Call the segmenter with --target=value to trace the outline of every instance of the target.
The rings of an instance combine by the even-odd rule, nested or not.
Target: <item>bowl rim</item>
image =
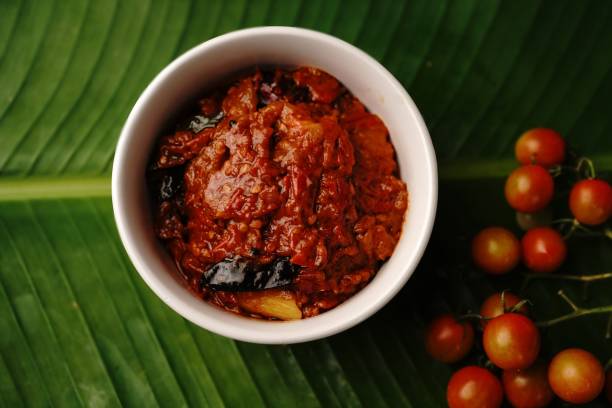
[[[270,344],[289,344],[315,340],[333,335],[356,325],[373,315],[391,300],[402,288],[414,272],[422,257],[431,236],[437,208],[438,189],[437,166],[435,152],[428,130],[420,113],[414,102],[402,85],[384,66],[367,53],[346,41],[325,33],[303,28],[280,26],[264,26],[237,30],[212,38],[197,45],[183,53],[162,69],[143,91],[134,105],[124,124],[116,147],[112,170],[112,203],[115,220],[121,241],[135,269],[153,292],[168,306],[180,315],[195,324],[210,331],[233,339],[255,343]],[[341,47],[355,54],[363,63],[373,66],[399,93],[405,106],[418,131],[425,154],[426,168],[422,169],[430,186],[429,194],[426,199],[425,224],[417,244],[411,248],[412,255],[400,278],[394,281],[376,300],[360,311],[333,324],[317,325],[322,316],[333,314],[342,304],[318,316],[291,322],[276,322],[264,321],[270,328],[270,332],[266,334],[259,331],[253,332],[249,328],[218,321],[214,318],[195,313],[185,301],[176,298],[155,275],[143,261],[137,245],[129,235],[130,223],[125,214],[123,200],[121,196],[122,176],[129,158],[126,154],[128,140],[133,132],[134,124],[156,89],[168,79],[176,69],[208,50],[226,43],[250,38],[254,35],[283,35],[304,36],[332,47]],[[295,326],[293,330],[285,330],[282,335],[272,328],[281,325],[288,327]]]

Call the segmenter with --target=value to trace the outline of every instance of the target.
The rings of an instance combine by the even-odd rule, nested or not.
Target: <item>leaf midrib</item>
[[[11,201],[70,198],[111,197],[111,176],[86,177],[72,176],[46,177],[6,177],[0,178],[0,201]],[[454,181],[504,178],[518,165],[513,159],[485,160],[458,159],[439,163],[439,181]],[[601,172],[612,172],[612,154],[592,157],[597,169]]]
[[[56,178],[44,177],[36,177],[20,178],[10,177],[0,178],[0,201],[14,201],[44,199],[65,198],[111,197],[111,178],[107,176],[105,177],[60,177]]]

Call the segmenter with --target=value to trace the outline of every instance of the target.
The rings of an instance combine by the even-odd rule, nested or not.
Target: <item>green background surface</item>
[[[599,170],[612,170],[612,1],[342,1],[334,0],[272,1],[173,1],[1,0],[0,7],[0,403],[5,406],[177,406],[443,407],[446,383],[454,368],[433,361],[423,352],[423,325],[438,312],[477,310],[482,299],[496,289],[517,287],[518,276],[489,280],[471,268],[467,252],[470,236],[481,227],[495,223],[515,228],[514,215],[502,198],[503,177],[515,166],[511,156],[514,140],[524,130],[537,125],[557,128],[577,151],[592,156]],[[262,346],[232,341],[207,332],[185,321],[158,300],[135,273],[117,237],[110,202],[110,172],[116,139],[134,101],[154,75],[179,54],[209,38],[239,28],[261,25],[295,25],[331,33],[360,47],[384,64],[404,85],[420,108],[431,133],[440,164],[440,205],[433,238],[418,271],[402,292],[383,310],[363,324],[329,339],[292,346]],[[602,316],[561,324],[543,333],[545,358],[568,345],[586,347],[604,361],[612,357],[612,342],[604,340],[606,318]],[[555,293],[561,287],[582,306],[612,304],[611,282],[592,284],[585,297],[581,285],[537,281],[526,291],[538,320],[568,312]],[[598,240],[572,240],[564,272],[595,273],[611,270],[610,243]],[[591,406],[606,406],[602,398]]]

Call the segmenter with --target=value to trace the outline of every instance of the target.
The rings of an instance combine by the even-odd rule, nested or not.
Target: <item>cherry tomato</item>
[[[540,227],[529,230],[523,237],[521,241],[523,257],[523,261],[528,268],[536,272],[551,272],[559,268],[565,260],[567,252],[567,248],[564,240],[560,233],[554,229],[547,227]]]
[[[565,142],[559,133],[551,129],[545,128],[536,128],[523,133],[517,141],[515,145],[515,155],[517,160],[523,165],[532,164],[538,164],[545,167],[561,164],[565,158]]]
[[[612,213],[612,187],[606,181],[597,179],[581,180],[574,185],[570,193],[569,202],[570,209],[576,219],[580,222],[587,225],[598,225],[607,221]]]
[[[514,170],[507,179],[505,186],[505,196],[507,201],[511,207],[518,211],[527,213],[536,212],[546,207],[550,202],[552,198],[554,190],[554,183],[551,175],[544,167],[537,165],[524,165]]]
[[[554,395],[548,383],[547,370],[546,364],[542,361],[538,361],[532,366],[526,369],[518,370],[505,370],[502,375],[502,382],[505,395],[513,407],[518,408],[539,408],[547,406],[551,401]]]
[[[483,368],[476,366],[467,366],[454,373],[449,382],[447,388],[447,401],[450,408],[496,408],[501,406],[503,395],[502,388],[499,380],[489,371]]]
[[[504,292],[503,301],[504,299],[504,304],[502,304],[502,292],[491,294],[483,303],[480,310],[480,315],[488,319],[492,319],[505,313],[521,301],[519,297],[509,292]],[[518,312],[526,315],[528,311],[527,305],[522,305]],[[486,325],[486,321],[483,321],[483,326]]]
[[[459,361],[469,353],[474,343],[474,330],[471,324],[466,321],[459,321],[450,314],[446,314],[438,317],[430,323],[426,331],[425,340],[426,349],[431,356],[437,360],[446,363],[453,363]]]
[[[528,318],[521,314],[515,313],[505,313],[495,318],[488,322],[484,329],[483,338],[483,346],[488,357],[495,365],[503,369],[523,369],[528,367],[533,364],[537,357],[540,349],[540,335],[538,330],[534,323]]]
[[[592,354],[582,349],[575,348],[571,348],[559,352],[552,360],[549,366],[548,373],[548,379],[551,387],[555,394],[565,401],[576,404],[582,404],[590,402],[600,394],[604,386],[604,371],[602,366],[596,357]]]
[[[518,240],[512,232],[506,229],[499,227],[490,227],[482,230],[475,236],[472,242],[472,256],[475,264],[486,272],[493,274],[503,274],[508,272],[514,268],[518,263],[520,259],[520,245]]]
[[[608,401],[612,404],[612,369],[609,369],[606,376],[606,386],[605,384],[606,390],[606,397]]]

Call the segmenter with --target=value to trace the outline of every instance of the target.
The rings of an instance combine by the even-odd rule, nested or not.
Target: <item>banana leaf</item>
[[[455,367],[437,363],[426,355],[422,339],[425,324],[438,313],[475,311],[491,291],[520,286],[520,274],[494,279],[485,277],[469,263],[470,237],[480,228],[495,223],[518,231],[513,213],[503,200],[503,180],[513,166],[513,142],[524,129],[544,125],[560,130],[574,150],[591,157],[603,177],[612,169],[612,3],[604,1],[534,0],[507,1],[279,0],[142,0],[4,0],[0,2],[0,403],[6,407],[41,406],[356,407],[445,407],[445,386]],[[156,298],[135,272],[117,236],[110,201],[110,172],[117,136],[133,104],[150,79],[176,56],[202,41],[235,29],[264,25],[293,25],[327,32],[353,43],[379,60],[402,82],[420,108],[430,130],[440,164],[440,204],[433,237],[417,272],[398,296],[374,317],[354,328],[325,340],[289,346],[262,346],[233,341],[207,332],[184,320]],[[525,290],[537,320],[569,313],[568,307],[555,293],[561,288],[583,307],[612,304],[612,282],[604,281],[589,285],[537,280]],[[605,362],[612,357],[612,342],[605,339],[606,315],[568,321],[542,332],[545,358],[568,346],[585,347]],[[569,257],[561,273],[602,273],[612,268],[611,244],[600,239],[571,239]],[[601,397],[590,406],[607,406]],[[477,362],[478,349],[466,361]]]

